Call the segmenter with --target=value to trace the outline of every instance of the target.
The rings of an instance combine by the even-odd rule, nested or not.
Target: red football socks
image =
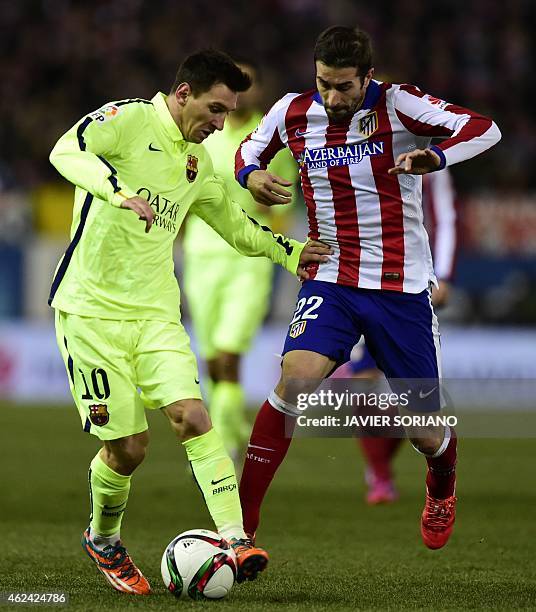
[[[426,457],[428,466],[428,471],[426,479],[429,494],[433,497],[439,499],[446,499],[454,494],[456,477],[455,470],[457,455],[457,439],[453,430],[451,429],[451,438],[444,452],[438,457]]]
[[[358,439],[360,445],[368,467],[371,469],[374,476],[377,480],[386,481],[391,480],[393,476],[391,466],[393,457],[401,444],[403,438],[365,437]]]
[[[240,495],[243,513],[244,529],[248,535],[254,536],[259,523],[260,508],[266,492],[279,466],[285,457],[291,442],[291,438],[295,423],[295,419],[273,408],[267,400],[262,406],[257,416],[248,445],[240,485]]]

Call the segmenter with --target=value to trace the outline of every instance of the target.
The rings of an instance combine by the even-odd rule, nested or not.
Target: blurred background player
[[[208,373],[207,389],[210,415],[214,427],[220,434],[231,457],[236,460],[240,446],[249,436],[249,427],[245,419],[245,396],[240,381],[241,356],[248,351],[252,341],[263,321],[269,307],[274,268],[268,259],[244,257],[226,243],[214,230],[195,214],[189,214],[183,243],[184,259],[184,289],[187,296],[199,354],[206,361]],[[234,174],[234,156],[241,142],[261,121],[264,96],[258,68],[249,63],[239,62],[240,68],[253,79],[250,89],[240,94],[237,109],[229,115],[222,131],[212,134],[204,143],[211,156],[216,174],[223,180],[232,198],[249,215],[263,225],[268,223],[276,231],[281,231],[288,217],[288,207],[269,207],[256,203],[250,194],[237,183]],[[290,177],[295,184],[297,176],[296,164],[288,151],[282,150],[270,163],[269,170],[276,175]]]
[[[435,309],[439,309],[447,303],[450,293],[450,286],[454,271],[457,240],[457,227],[456,198],[451,173],[447,167],[441,171],[423,175],[423,205],[424,221],[430,240],[433,255],[434,267],[439,286],[432,286],[432,302]],[[396,431],[396,437],[358,437],[357,441],[365,460],[366,502],[372,505],[393,502],[399,497],[393,481],[392,461],[404,438],[403,430]],[[354,378],[379,381],[383,376],[362,338],[352,350],[350,362],[346,367]],[[343,373],[339,370],[334,377]]]

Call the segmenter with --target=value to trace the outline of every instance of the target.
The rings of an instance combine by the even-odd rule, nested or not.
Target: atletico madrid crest
[[[289,335],[290,337],[295,338],[302,334],[305,330],[307,322],[308,321],[299,321],[299,322],[292,324],[290,328]]]
[[[89,418],[92,423],[97,426],[101,426],[106,425],[109,421],[109,413],[106,404],[94,404],[89,406]]]
[[[186,169],[186,175],[188,182],[192,182],[196,179],[198,172],[198,158],[192,155],[188,154],[187,158]]]
[[[370,113],[359,119],[358,124],[358,130],[359,134],[366,138],[370,137],[378,128],[378,119],[377,112],[375,111]]]

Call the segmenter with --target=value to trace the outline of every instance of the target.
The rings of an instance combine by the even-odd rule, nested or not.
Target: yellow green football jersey
[[[191,209],[243,255],[268,257],[295,274],[303,245],[273,232],[249,218],[231,198],[222,180],[215,177],[211,160],[204,146],[185,141],[167,106],[165,94],[157,93],[152,100],[132,99],[112,102],[83,118],[58,141],[50,156],[51,162],[65,178],[76,186],[70,244],[56,270],[49,301],[54,308],[73,314],[108,319],[136,320],[149,319],[176,322],[180,320],[178,284],[174,272],[172,245],[187,212]],[[148,200],[157,215],[149,233],[145,233],[145,224],[130,210],[120,208],[122,201],[137,194]]]
[[[247,214],[264,224],[268,223],[270,214],[279,214],[287,212],[289,205],[274,206],[269,208],[257,204],[248,190],[242,188],[236,180],[234,173],[234,160],[235,154],[244,138],[256,128],[262,118],[262,113],[254,113],[246,123],[237,127],[231,125],[230,121],[226,122],[222,131],[216,132],[207,138],[204,145],[211,157],[216,175],[222,179],[233,201],[237,202]],[[217,233],[196,215],[190,214],[187,220],[183,244],[183,248],[187,257],[202,253],[232,256],[238,255]],[[268,169],[275,174],[295,183],[297,178],[297,169],[296,162],[287,149],[282,149],[271,162]]]

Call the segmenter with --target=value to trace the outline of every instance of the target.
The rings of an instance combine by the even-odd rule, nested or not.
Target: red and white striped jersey
[[[452,279],[457,249],[457,223],[456,196],[451,176],[447,167],[440,171],[427,174],[423,176],[423,200],[424,222],[429,236],[433,258],[435,275],[438,279],[448,281]]]
[[[334,250],[328,261],[310,268],[310,278],[364,288],[419,293],[435,280],[428,238],[423,222],[422,197],[422,177],[415,175],[388,175],[388,169],[394,167],[396,157],[401,153],[430,146],[432,137],[447,138],[432,149],[441,157],[441,168],[475,156],[499,141],[500,133],[493,121],[473,112],[428,95],[411,85],[396,85],[371,81],[361,108],[349,120],[335,123],[328,118],[318,92],[313,90],[300,94],[288,93],[274,105],[258,126],[242,143],[236,155],[236,177],[244,187],[248,172],[265,167],[279,149],[288,146],[299,165],[302,188],[308,212],[309,238],[327,242]]]

